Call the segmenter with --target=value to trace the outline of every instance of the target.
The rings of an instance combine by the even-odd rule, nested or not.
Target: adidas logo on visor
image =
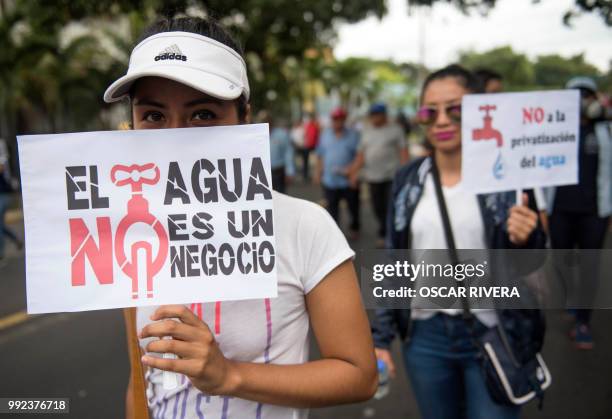
[[[187,57],[184,55],[176,44],[174,44],[161,51],[154,59],[155,61],[166,60],[174,60],[187,61]]]

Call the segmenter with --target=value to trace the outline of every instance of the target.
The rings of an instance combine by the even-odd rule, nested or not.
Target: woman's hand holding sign
[[[167,359],[144,355],[141,360],[146,366],[187,376],[195,388],[208,395],[230,396],[262,403],[283,406],[308,407],[321,407],[341,403],[364,401],[372,397],[377,387],[376,363],[366,315],[359,297],[359,289],[352,261],[348,259],[333,270],[305,297],[309,312],[314,335],[320,348],[321,359],[305,363],[283,364],[249,362],[227,359],[220,350],[211,331],[188,307],[177,305],[160,306],[151,317],[152,323],[144,327],[140,333],[139,338],[160,337],[146,346],[148,352],[176,354],[180,359]]]
[[[232,362],[224,357],[207,325],[203,322],[187,307],[179,305],[166,305],[158,308],[151,318],[155,322],[144,327],[140,333],[139,338],[156,337],[160,339],[149,343],[146,348],[147,352],[164,353],[173,353],[180,359],[164,359],[146,355],[142,357],[142,361],[145,365],[162,370],[174,372],[186,375],[195,387],[201,391],[213,395],[229,395],[237,387],[238,375],[234,370]],[[168,336],[173,339],[162,339]]]
[[[525,192],[522,195],[522,204],[513,206],[510,210],[507,222],[507,230],[510,240],[514,245],[521,246],[526,244],[531,234],[537,226],[538,214],[528,207],[528,196]]]

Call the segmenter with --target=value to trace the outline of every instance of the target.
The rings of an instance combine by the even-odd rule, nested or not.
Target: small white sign
[[[468,190],[478,193],[499,192],[527,188],[574,184],[578,183],[579,104],[580,96],[577,90],[465,95],[462,102],[462,182]]]
[[[138,306],[267,298],[277,295],[276,263],[268,125],[260,124],[224,127],[100,132],[23,136],[18,138],[21,169],[26,239],[26,269],[28,313],[90,310]]]

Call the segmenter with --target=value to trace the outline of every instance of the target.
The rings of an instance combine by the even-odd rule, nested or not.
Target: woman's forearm
[[[229,390],[230,396],[251,400],[267,404],[274,404],[301,408],[318,407],[363,401],[371,398],[376,390],[377,376],[370,371],[365,371],[359,367],[347,361],[338,359],[323,359],[297,365],[279,365],[236,362],[232,362],[230,382],[233,388]]]
[[[362,306],[354,268],[351,261],[347,260],[332,271],[306,296],[306,300],[314,336],[318,344],[322,359],[298,365],[277,365],[230,362],[230,376],[235,377],[228,382],[236,384],[230,391],[234,396],[267,403],[299,407],[318,407],[362,401],[372,397],[377,387],[377,372],[373,346],[366,314]],[[338,299],[339,294],[344,298]]]

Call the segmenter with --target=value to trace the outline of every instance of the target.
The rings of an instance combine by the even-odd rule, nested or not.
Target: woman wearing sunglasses
[[[331,405],[368,399],[376,389],[376,366],[371,336],[351,259],[354,254],[336,224],[323,208],[311,203],[273,192],[275,238],[278,251],[278,297],[273,299],[138,308],[136,317],[146,374],[148,406],[134,405],[134,397],[142,378],[134,374],[128,390],[127,417],[148,410],[154,418],[306,418],[308,407]],[[147,29],[131,55],[128,72],[109,87],[104,97],[107,102],[129,99],[134,129],[185,128],[245,124],[250,120],[249,83],[241,48],[223,27],[212,21],[195,18],[178,18],[159,21]],[[309,362],[309,325],[320,347],[321,359]],[[178,373],[178,387],[164,385],[163,371]],[[175,354],[177,359],[168,359],[160,354]]]
[[[463,95],[477,92],[478,84],[472,74],[459,66],[452,65],[429,75],[424,84],[421,95],[421,105],[417,118],[423,127],[432,150],[431,156],[414,161],[400,170],[394,180],[387,238],[387,245],[394,249],[446,249],[447,244],[437,199],[432,172],[433,164],[437,167],[457,249],[544,247],[544,237],[539,225],[536,212],[527,206],[529,195],[524,193],[522,205],[515,205],[514,193],[498,193],[478,196],[465,190],[461,181],[461,104]],[[519,418],[520,407],[496,404],[488,392],[481,370],[478,351],[472,340],[499,323],[505,327],[519,316],[535,339],[541,339],[544,324],[536,311],[531,318],[516,310],[480,310],[472,312],[474,318],[472,322],[466,322],[461,309],[419,309],[413,300],[412,310],[378,310],[373,328],[377,357],[386,362],[393,376],[395,368],[388,348],[398,333],[403,342],[402,351],[406,367],[423,419],[491,419]]]

